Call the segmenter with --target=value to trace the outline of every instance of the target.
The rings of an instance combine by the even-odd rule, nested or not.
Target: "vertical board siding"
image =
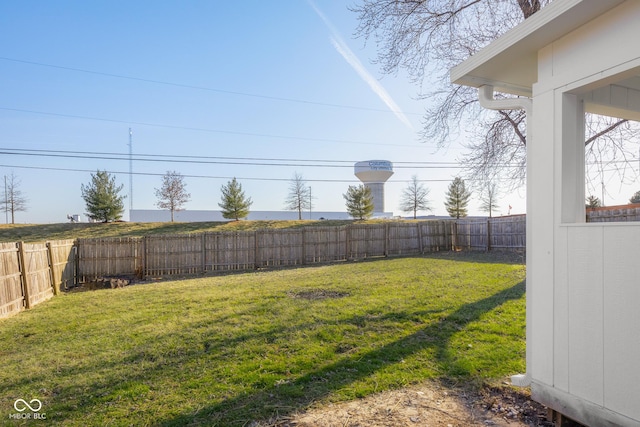
[[[421,248],[419,232],[418,226],[411,224],[391,223],[387,225],[387,255],[395,255],[399,256],[402,255],[417,254],[422,252]]]
[[[91,281],[104,276],[143,275],[142,239],[133,237],[120,237],[118,238],[94,238],[78,239],[77,245],[78,251],[78,277],[80,282]]]
[[[355,224],[347,228],[348,244],[348,248],[347,255],[348,259],[359,259],[373,257],[385,256],[387,247],[386,228],[386,224]]]
[[[194,234],[186,234],[184,235],[173,235],[151,236],[145,237],[145,264],[146,268],[145,275],[156,276],[194,274],[204,272],[204,248],[202,235]]]
[[[304,229],[304,256],[303,263],[308,264],[319,263],[323,263],[346,260],[346,227],[314,227]]]
[[[221,232],[219,233],[205,233],[205,270],[214,272],[221,271],[247,270],[255,268],[256,264],[255,255],[255,234],[252,232]]]
[[[53,296],[53,290],[51,278],[51,272],[49,264],[48,249],[46,243],[21,243],[22,247],[20,252],[24,259],[24,263],[25,271],[23,271],[23,286],[28,286],[28,297],[27,306],[33,306],[50,298]]]
[[[302,264],[303,260],[303,250],[304,246],[302,229],[265,229],[256,231],[256,266],[261,267],[270,267],[285,266]]]
[[[507,249],[526,250],[526,216],[523,215],[500,218],[493,218],[489,223],[490,228],[491,246],[492,249]]]
[[[56,241],[48,242],[48,246],[50,254],[53,279],[53,286],[63,290],[67,290],[73,286],[75,282],[76,274],[75,268],[76,266],[75,259],[76,249],[74,240],[62,240],[60,241]]]
[[[419,225],[420,236],[422,243],[422,252],[430,252],[447,251],[452,249],[454,224],[452,221],[427,221],[418,223]]]
[[[587,222],[629,222],[640,221],[640,206],[637,204],[628,205],[587,209]]]
[[[408,255],[449,250],[453,248],[471,250],[505,249],[510,248],[525,249],[525,216],[517,216],[489,220],[440,220],[412,222],[388,222],[373,224],[354,224],[346,226],[306,227],[287,229],[263,229],[252,231],[226,232],[212,232],[184,235],[162,235],[137,238],[82,239],[78,241],[79,278],[84,281],[106,276],[132,275],[145,276],[163,276],[197,274],[209,272],[238,271],[267,267],[277,267],[341,261],[374,257]]]
[[[24,301],[18,255],[18,249],[16,243],[0,243],[0,318],[7,317],[24,309]]]
[[[64,289],[75,281],[75,253],[73,240],[66,240],[43,243],[0,243],[0,318],[7,317],[47,300],[53,296],[62,285]]]

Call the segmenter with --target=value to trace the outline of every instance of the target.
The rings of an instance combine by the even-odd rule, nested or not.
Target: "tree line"
[[[116,186],[115,177],[105,171],[98,170],[95,174],[91,174],[91,180],[87,185],[81,184],[81,193],[86,205],[88,219],[94,221],[107,222],[119,220],[124,212],[124,195],[120,195],[124,185]],[[191,195],[187,192],[185,179],[179,172],[169,171],[162,178],[161,187],[154,190],[158,200],[156,206],[161,209],[170,210],[172,223],[175,212],[182,210],[184,205],[190,200]],[[225,219],[239,220],[248,216],[253,202],[245,193],[240,183],[234,178],[221,187],[221,200],[218,204]],[[359,220],[369,219],[374,213],[373,197],[370,188],[364,185],[349,186],[344,196],[346,209],[350,216]],[[412,213],[415,220],[418,211],[431,211],[431,206],[428,198],[429,190],[419,182],[417,176],[414,176],[401,195],[400,208],[404,213]],[[298,211],[298,219],[302,219],[302,212],[313,208],[311,189],[297,171],[290,182],[289,192],[285,201],[285,209]],[[445,206],[451,217],[459,218],[467,216],[467,207],[472,193],[466,188],[464,181],[458,177],[450,185],[446,195]],[[491,188],[481,208],[491,213],[497,206],[495,202],[495,187]]]
[[[120,220],[124,212],[124,200],[126,196],[120,194],[124,186],[116,184],[115,177],[105,171],[98,170],[91,178],[89,184],[81,184],[81,194],[86,206],[86,215],[91,221],[108,222]],[[192,197],[186,190],[186,182],[180,173],[170,170],[162,177],[161,186],[155,190],[157,208],[171,211],[171,223],[176,212],[181,210]],[[234,178],[221,187],[221,199],[218,204],[225,219],[239,220],[248,216],[253,202],[245,193],[240,183]],[[418,211],[431,211],[431,203],[428,197],[430,191],[414,175],[401,194],[400,207],[401,212],[412,213],[415,220]],[[344,197],[346,210],[350,216],[359,220],[369,219],[373,214],[373,197],[370,189],[364,185],[348,186]],[[450,184],[446,193],[444,202],[448,215],[457,219],[468,216],[468,205],[472,194],[461,177],[456,177]],[[288,195],[285,200],[285,209],[298,212],[298,219],[302,219],[302,213],[313,208],[313,200],[311,189],[300,174],[296,172],[290,182]],[[12,173],[5,177],[5,194],[0,200],[7,216],[11,218],[11,224],[15,224],[15,212],[26,211],[28,200],[20,189],[21,181]],[[490,182],[481,186],[479,198],[481,202],[480,209],[491,217],[494,211],[500,207],[497,203],[499,192],[495,184]],[[588,208],[601,207],[601,200],[594,196],[589,196],[584,205]],[[634,204],[640,203],[640,191],[636,191],[628,202]]]

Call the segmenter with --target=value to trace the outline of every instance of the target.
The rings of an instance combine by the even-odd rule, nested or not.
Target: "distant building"
[[[229,221],[223,217],[221,211],[205,210],[182,210],[174,212],[174,220],[177,222],[198,222],[221,221]],[[132,222],[171,222],[171,213],[167,210],[148,209],[150,210],[138,209],[129,211],[129,220]],[[298,211],[251,211],[247,219],[250,220],[298,220]],[[302,218],[305,220],[319,220],[323,219],[330,220],[341,220],[352,219],[347,212],[333,212],[313,211],[311,212],[303,212]],[[376,213],[373,217],[392,217],[392,213]]]

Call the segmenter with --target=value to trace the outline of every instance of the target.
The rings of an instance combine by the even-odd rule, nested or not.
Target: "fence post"
[[[207,242],[206,236],[206,232],[202,232],[202,237],[201,246],[202,244],[201,250],[202,264],[202,273],[204,274],[206,271],[206,240]]]
[[[141,245],[141,260],[140,258],[141,266],[141,275],[142,280],[146,280],[147,274],[147,238],[146,236],[142,236]]]
[[[28,275],[26,271],[25,255],[24,246],[24,242],[17,242],[19,257],[19,263],[21,272],[21,276],[23,287],[23,292],[25,304],[25,309],[30,309],[31,305],[29,291]]]
[[[58,295],[60,292],[59,286],[60,284],[56,276],[55,268],[54,259],[52,251],[51,242],[46,242],[47,252],[48,261],[50,269],[50,277],[54,295]]]
[[[81,272],[80,269],[79,252],[79,248],[80,240],[75,238],[73,247],[74,257],[74,261],[73,259],[74,265],[74,287],[79,285],[80,281],[80,276]]]
[[[304,265],[306,264],[306,244],[305,233],[305,229],[303,226],[302,231],[301,239],[302,241],[302,248],[301,252],[302,258],[301,264]]]
[[[259,229],[254,230],[254,259],[255,269],[259,269],[260,265],[258,256],[259,252]],[[236,233],[236,251],[235,255],[237,260],[237,237],[238,235]]]
[[[384,249],[384,257],[388,257],[390,243],[389,238],[390,240],[390,224],[385,222],[384,227],[385,232]]]
[[[417,228],[418,244],[418,246],[420,254],[424,254],[424,250],[422,238],[422,230],[421,223],[419,222],[416,223]]]
[[[347,224],[345,227],[344,240],[344,245],[345,261],[349,261],[349,255],[350,257],[349,250],[351,249],[349,243],[349,232],[351,229],[351,224]]]
[[[487,251],[491,251],[491,219],[490,217],[487,221]]]

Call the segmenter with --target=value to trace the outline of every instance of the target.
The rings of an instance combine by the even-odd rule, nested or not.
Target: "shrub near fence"
[[[49,299],[60,290],[68,287],[75,281],[75,249],[73,240],[66,240],[44,243],[0,243],[0,318],[7,317]]]

